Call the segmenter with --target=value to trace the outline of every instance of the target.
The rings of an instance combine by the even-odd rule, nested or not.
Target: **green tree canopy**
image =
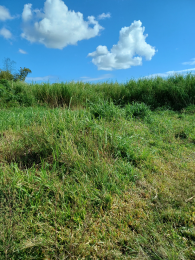
[[[14,75],[14,79],[15,81],[20,80],[21,81],[25,81],[25,79],[29,73],[33,73],[32,72],[29,68],[23,67],[25,68],[20,68],[19,73]]]

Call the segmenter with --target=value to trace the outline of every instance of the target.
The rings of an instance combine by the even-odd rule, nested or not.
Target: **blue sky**
[[[31,68],[32,72],[25,81],[38,81],[60,82],[65,81],[86,81],[93,82],[102,81],[125,82],[133,78],[136,79],[153,75],[168,76],[175,73],[195,73],[195,1],[191,0],[79,0],[17,0],[0,0],[0,68],[3,68],[3,59],[8,58],[16,62],[16,69],[23,67]]]

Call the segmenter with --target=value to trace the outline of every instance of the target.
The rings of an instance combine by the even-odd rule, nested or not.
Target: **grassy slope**
[[[67,97],[67,104],[72,110],[58,107],[63,103],[59,98],[54,100],[54,95],[46,93],[40,101],[56,108],[38,106],[20,107],[17,102],[6,101],[11,106],[19,106],[0,110],[0,201],[1,205],[0,224],[0,259],[158,259],[195,259],[195,184],[195,107],[189,104],[179,112],[163,108],[152,111],[145,105],[136,103],[129,105],[124,104],[125,98],[121,99],[120,89],[116,85],[113,93],[104,86],[100,86],[101,92],[96,97],[88,85],[83,85],[83,103],[71,101],[72,94]],[[116,100],[123,100],[123,107],[116,106],[111,101],[101,101],[99,97]],[[44,91],[44,86],[39,88],[39,98]],[[36,85],[30,90],[26,90],[29,96],[33,89],[38,89]],[[88,95],[91,101],[86,103]],[[115,99],[107,93],[115,95]],[[180,102],[184,99],[182,94]]]

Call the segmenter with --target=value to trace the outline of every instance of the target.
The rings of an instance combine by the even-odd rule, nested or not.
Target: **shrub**
[[[150,110],[149,106],[148,106],[144,103],[140,103],[134,102],[131,104],[129,104],[125,106],[125,111],[127,119],[128,118],[141,118],[141,119],[145,118],[145,117],[150,115]]]
[[[123,116],[123,111],[125,110],[120,109],[117,105],[116,107],[112,101],[108,102],[109,101],[99,101],[99,103],[95,103],[89,102],[88,103],[90,110],[90,111],[95,117],[96,118],[105,118],[109,120],[113,118],[118,118],[122,116]]]
[[[0,70],[0,80],[13,80],[14,76],[8,71],[4,71]]]

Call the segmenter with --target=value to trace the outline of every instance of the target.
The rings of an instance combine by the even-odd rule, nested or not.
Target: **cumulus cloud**
[[[8,9],[5,7],[0,5],[0,20],[3,21],[10,19],[13,19],[10,14]]]
[[[33,15],[32,14],[32,9],[31,11],[32,5],[33,4],[25,4],[24,7],[23,11],[22,16],[23,21],[26,22],[29,20],[31,20]]]
[[[27,54],[27,52],[21,49],[19,49],[19,52],[22,54]]]
[[[46,0],[44,4],[44,11],[38,10],[39,9],[32,10],[32,4],[25,4],[22,15],[23,23],[23,32],[21,36],[27,40],[31,42],[38,42],[44,45],[49,48],[53,48],[62,49],[68,45],[76,45],[78,41],[91,38],[97,36],[102,28],[93,16],[88,16],[87,21],[84,21],[82,13],[68,10],[68,8],[62,0]]]
[[[98,70],[106,70],[110,71],[116,69],[127,69],[131,67],[131,66],[135,66],[142,65],[142,56],[144,56],[147,60],[151,60],[154,55],[156,51],[155,48],[148,44],[147,44],[145,40],[148,35],[143,34],[145,29],[142,25],[141,21],[135,21],[128,27],[124,27],[120,30],[120,34],[118,43],[112,47],[111,51],[108,50],[106,46],[101,46],[103,45],[98,46],[94,52],[88,54],[88,56],[93,58],[92,61],[98,68]]]
[[[111,16],[111,14],[110,13],[104,14],[106,13],[103,13],[97,17],[99,18],[97,19],[101,20],[106,18],[110,18]]]
[[[181,64],[186,65],[195,65],[195,58],[192,58],[191,61],[187,62],[184,62]]]
[[[8,30],[6,28],[2,28],[0,31],[0,35],[4,37],[6,39],[11,39],[12,37],[12,33]]]

